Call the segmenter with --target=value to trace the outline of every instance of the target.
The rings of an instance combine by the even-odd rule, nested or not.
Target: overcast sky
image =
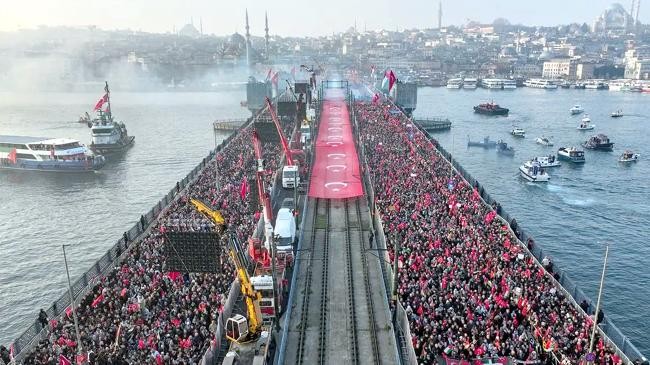
[[[300,1],[278,0],[46,0],[0,0],[0,30],[15,30],[21,28],[31,28],[41,25],[95,25],[104,29],[128,29],[156,32],[168,32],[181,27],[193,18],[195,26],[199,29],[199,20],[202,19],[204,33],[221,35],[244,31],[244,10],[248,7],[252,34],[263,35],[264,11],[268,10],[271,34],[303,36],[328,34],[345,30],[357,22],[358,29],[387,29],[422,27],[433,27],[437,25],[438,0],[377,0],[367,1],[345,0],[316,0]],[[554,25],[575,22],[592,24],[594,18],[615,1],[607,0],[443,0],[443,25],[464,23],[469,19],[488,23],[498,17],[504,17],[512,22],[530,25]],[[640,21],[647,23],[650,19],[650,0],[643,0],[639,17]],[[620,3],[629,11],[631,0],[626,0]]]

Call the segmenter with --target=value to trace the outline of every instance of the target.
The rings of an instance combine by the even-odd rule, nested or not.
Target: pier
[[[228,119],[224,120],[217,120],[213,122],[213,129],[216,131],[236,131],[247,122],[247,119]]]
[[[414,122],[418,125],[423,129],[427,131],[441,131],[451,129],[452,123],[449,119],[441,117],[429,117],[427,118],[413,118]]]

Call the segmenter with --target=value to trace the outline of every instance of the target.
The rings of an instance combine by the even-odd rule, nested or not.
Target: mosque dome
[[[229,43],[231,47],[241,48],[245,47],[246,43],[246,40],[244,36],[236,32],[229,37],[228,42]]]

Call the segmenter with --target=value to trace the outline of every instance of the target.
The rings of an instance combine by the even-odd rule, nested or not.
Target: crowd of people
[[[208,231],[214,229],[214,224],[195,210],[188,200],[197,198],[219,210],[225,218],[227,229],[237,234],[241,242],[245,242],[253,232],[255,219],[259,217],[256,204],[252,202],[249,186],[255,186],[256,160],[252,146],[252,125],[237,134],[215,157],[188,188],[179,192],[179,197],[154,222],[141,241],[133,244],[123,261],[97,283],[76,307],[81,343],[77,343],[73,317],[70,309],[60,318],[38,318],[48,329],[48,335],[24,360],[24,364],[59,364],[60,354],[73,362],[80,344],[90,364],[197,364],[213,341],[219,314],[223,307],[232,282],[236,276],[226,250],[221,251],[221,273],[214,274],[169,272],[165,265],[166,254],[163,249],[164,237],[166,231]],[[263,143],[266,167],[269,172],[277,170],[281,154],[278,143]],[[267,175],[267,186],[272,183],[272,173]]]
[[[509,357],[517,360],[544,363],[554,361],[564,364],[579,364],[588,351],[593,319],[571,301],[553,279],[552,262],[537,263],[517,239],[508,225],[499,219],[495,210],[483,203],[478,189],[469,185],[438,153],[433,142],[386,102],[378,102],[357,104],[357,117],[375,197],[375,203],[380,212],[391,261],[398,260],[399,270],[398,296],[407,313],[414,348],[420,364],[434,364],[436,359],[447,358],[466,360],[486,358]],[[619,364],[623,361],[602,338],[596,338],[594,349],[598,364]]]

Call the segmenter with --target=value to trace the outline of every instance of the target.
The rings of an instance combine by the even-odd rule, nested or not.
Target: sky
[[[192,20],[198,29],[201,19],[204,33],[222,35],[244,32],[244,11],[248,8],[252,35],[262,35],[264,26],[264,12],[268,10],[270,33],[285,36],[307,36],[326,35],[346,30],[356,22],[358,30],[398,29],[436,27],[439,0],[378,0],[366,1],[344,0],[299,1],[279,0],[52,0],[0,0],[0,31],[12,31],[23,28],[33,28],[40,25],[97,26],[103,29],[128,29],[152,32],[171,32],[174,28],[179,29]],[[608,0],[442,0],[443,14],[443,25],[460,25],[470,20],[490,22],[499,17],[507,18],[512,24],[539,25],[556,25],[574,22],[591,24],[600,13],[616,1]],[[650,0],[642,0],[639,20],[644,23],[650,22]],[[629,11],[631,0],[619,2]]]

